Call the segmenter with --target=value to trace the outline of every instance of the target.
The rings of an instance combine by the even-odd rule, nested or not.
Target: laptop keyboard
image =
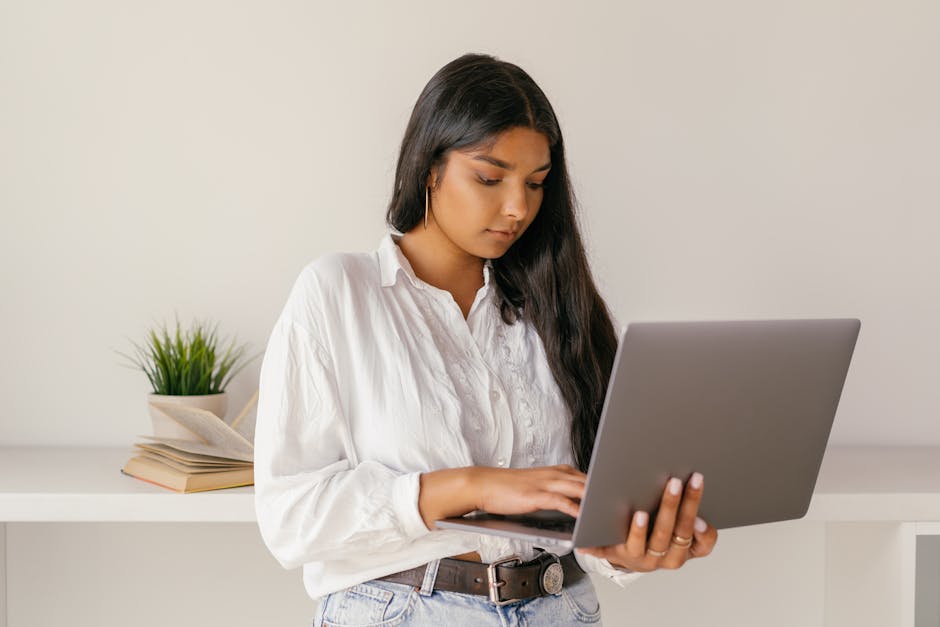
[[[538,529],[545,530],[567,532],[573,531],[574,527],[574,520],[534,520],[526,519],[524,522],[528,525]]]

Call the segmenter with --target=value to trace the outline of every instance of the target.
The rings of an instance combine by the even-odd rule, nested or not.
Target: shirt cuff
[[[620,568],[613,566],[609,560],[582,553],[575,550],[575,557],[583,569],[587,572],[593,572],[601,575],[621,587],[625,587],[640,577],[643,573]]]
[[[404,534],[409,538],[417,538],[430,533],[421,516],[418,504],[418,499],[420,491],[420,472],[412,472],[398,476],[394,481],[392,487],[392,503]]]

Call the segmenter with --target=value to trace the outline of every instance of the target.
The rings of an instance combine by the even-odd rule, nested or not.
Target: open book
[[[184,427],[194,435],[195,440],[189,440],[151,436],[140,436],[148,442],[135,443],[136,453],[122,468],[123,473],[178,492],[193,492],[248,485],[253,485],[253,444],[234,427],[257,400],[257,392],[231,425],[207,410],[156,402],[150,403],[153,407]]]

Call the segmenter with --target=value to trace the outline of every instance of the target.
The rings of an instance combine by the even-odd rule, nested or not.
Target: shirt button
[[[526,420],[525,424],[527,427],[531,427],[533,425],[533,421],[529,419],[530,420]]]
[[[497,463],[498,463],[499,466],[504,466],[505,464],[505,460],[503,459],[499,459]]]
[[[491,398],[494,402],[499,400],[500,398],[500,393],[498,390],[494,389],[491,392]]]

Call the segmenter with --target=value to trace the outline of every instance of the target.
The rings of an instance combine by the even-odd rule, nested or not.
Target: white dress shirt
[[[427,530],[418,509],[419,473],[440,469],[475,465],[514,468],[574,463],[570,448],[569,411],[551,374],[541,339],[529,323],[504,324],[490,282],[490,261],[484,264],[484,286],[478,291],[466,320],[452,295],[419,279],[396,243],[401,235],[390,231],[373,253],[328,253],[303,268],[270,335],[261,370],[255,444],[255,500],[260,533],[271,552],[286,569],[303,565],[305,587],[313,599],[355,584],[452,555],[477,550],[485,563],[513,553],[530,560],[536,553],[531,542],[453,530]],[[584,570],[601,573],[623,586],[639,576],[613,568],[608,561],[575,553]]]

